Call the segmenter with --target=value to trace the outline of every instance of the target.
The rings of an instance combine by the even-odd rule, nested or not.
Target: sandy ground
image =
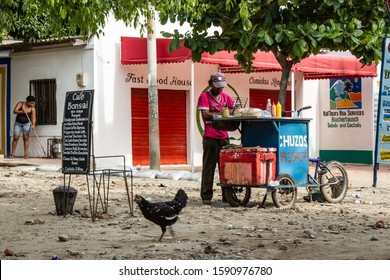
[[[17,260],[48,260],[55,256],[60,259],[83,259],[88,260],[135,259],[139,260],[162,259],[204,260],[213,259],[240,259],[299,260],[312,259],[316,260],[339,259],[390,260],[390,169],[386,166],[381,168],[378,174],[378,185],[374,194],[372,187],[372,166],[347,166],[350,184],[347,196],[341,204],[334,204],[313,202],[309,203],[304,201],[305,189],[301,188],[294,209],[282,210],[275,207],[271,199],[267,200],[266,209],[258,208],[265,190],[257,190],[253,193],[249,207],[234,208],[221,202],[221,190],[216,188],[212,206],[203,205],[199,197],[200,182],[180,180],[134,178],[134,194],[139,194],[154,201],[171,200],[179,188],[183,188],[189,196],[188,206],[184,208],[177,223],[173,226],[175,239],[168,230],[161,243],[156,241],[161,233],[160,228],[144,218],[135,204],[133,216],[129,207],[123,176],[110,177],[108,213],[97,217],[93,222],[91,217],[90,200],[86,175],[72,175],[70,184],[78,190],[73,215],[57,215],[52,190],[64,184],[64,176],[62,172],[37,171],[18,167],[0,167],[0,259]],[[376,227],[377,222],[382,220],[384,227]],[[88,179],[89,187],[93,191],[92,179]],[[361,198],[352,197],[357,193],[361,194]],[[98,212],[103,209],[99,205]]]

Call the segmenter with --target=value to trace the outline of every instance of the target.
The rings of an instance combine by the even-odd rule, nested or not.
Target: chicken
[[[138,205],[144,217],[148,220],[160,226],[162,231],[162,234],[158,240],[160,242],[166,231],[167,226],[171,226],[178,220],[178,216],[181,211],[187,204],[188,197],[184,190],[179,189],[175,196],[173,200],[165,202],[161,202],[153,203],[148,201],[141,196],[136,195],[134,200]],[[172,236],[174,234],[171,227]]]

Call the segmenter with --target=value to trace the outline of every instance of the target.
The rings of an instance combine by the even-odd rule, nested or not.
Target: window
[[[30,95],[35,96],[36,100],[35,104],[36,110],[36,125],[57,125],[57,117],[56,94],[56,79],[45,79],[43,80],[36,80],[30,81]]]

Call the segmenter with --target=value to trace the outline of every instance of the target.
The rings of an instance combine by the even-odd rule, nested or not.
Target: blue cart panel
[[[242,143],[243,147],[253,147],[257,146],[264,147],[273,147],[277,148],[277,174],[288,174],[295,180],[297,184],[306,184],[308,181],[307,175],[309,170],[309,138],[308,127],[310,119],[294,118],[280,118],[240,117],[241,124]]]

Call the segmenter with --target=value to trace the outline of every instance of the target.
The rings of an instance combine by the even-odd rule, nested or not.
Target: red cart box
[[[276,168],[276,148],[247,147],[245,148],[241,148],[221,149],[220,156],[220,183],[223,184],[246,185],[269,185],[270,181],[275,180]]]

